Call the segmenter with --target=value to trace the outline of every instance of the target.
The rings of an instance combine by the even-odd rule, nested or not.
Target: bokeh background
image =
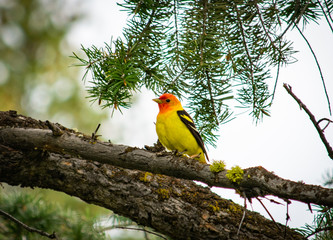
[[[78,0],[74,1],[56,0],[0,0],[0,111],[15,109],[20,113],[42,120],[49,120],[80,131],[90,135],[101,122],[99,133],[103,139],[117,143],[140,147],[151,145],[157,141],[154,124],[158,109],[156,105],[151,99],[156,97],[153,93],[144,89],[135,95],[132,107],[122,113],[116,112],[111,116],[111,109],[101,109],[98,104],[90,102],[85,91],[91,77],[89,73],[85,82],[81,81],[86,69],[76,66],[76,60],[70,57],[75,53],[84,56],[80,48],[94,45],[99,48],[117,38],[122,36],[122,29],[126,26],[127,14],[112,0]],[[332,174],[333,162],[329,157],[314,127],[304,112],[282,87],[283,82],[291,85],[295,94],[305,103],[318,119],[329,116],[328,106],[320,76],[313,57],[307,45],[297,31],[293,30],[287,33],[286,37],[294,42],[293,47],[299,52],[295,54],[296,62],[280,69],[280,76],[271,112],[271,116],[256,124],[245,110],[238,108],[234,108],[235,119],[221,126],[216,149],[208,145],[209,159],[226,161],[227,168],[237,165],[243,168],[260,165],[281,177],[295,181],[302,181],[308,184],[322,185],[325,176]],[[333,35],[323,18],[318,24],[310,23],[303,32],[311,44],[320,63],[326,82],[328,93],[333,102]],[[53,202],[72,209],[85,216],[110,216],[110,212],[98,207],[92,207],[76,199],[51,191],[39,190],[39,194],[49,202]],[[314,215],[309,210],[307,205],[293,201],[289,208],[290,220],[287,224],[292,227],[301,227],[313,221]],[[286,207],[283,200],[269,197],[283,203],[278,205],[264,199],[263,201],[276,221],[286,223]],[[213,190],[225,198],[243,205],[243,200],[232,190],[214,188]],[[122,231],[114,230],[109,232],[114,238],[123,239],[142,238],[142,235],[128,233],[124,235]],[[260,204],[254,200],[248,208],[269,217]],[[333,145],[333,125],[324,130],[329,141]],[[7,196],[19,189],[7,186],[0,193]],[[273,88],[275,79],[271,79],[270,87]]]

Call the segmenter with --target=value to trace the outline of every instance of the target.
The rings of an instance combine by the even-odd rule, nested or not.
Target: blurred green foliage
[[[66,35],[74,24],[84,17],[79,8],[80,1],[74,1],[70,2],[62,0],[53,1],[29,0],[2,0],[0,6],[0,110],[7,110],[14,109],[21,113],[40,119],[47,119],[52,121],[59,122],[68,127],[76,128],[83,132],[93,132],[99,120],[107,116],[94,112],[90,105],[86,104],[85,93],[79,80],[81,74],[78,68],[72,67],[73,61],[69,56],[74,49],[66,39]]]
[[[85,203],[75,198],[65,197],[65,194],[53,191],[37,189],[32,190],[26,188],[20,189],[4,184],[0,192],[0,209],[11,215],[20,221],[29,226],[50,234],[55,232],[58,238],[64,240],[104,240],[109,239],[120,240],[135,240],[148,238],[152,240],[163,239],[167,239],[162,235],[154,232],[153,230],[139,226],[134,222],[127,218],[119,216],[104,208]],[[37,233],[30,233],[20,225],[5,217],[0,214],[0,239],[27,239],[32,240],[43,238]],[[151,233],[145,232],[147,229]]]
[[[0,110],[16,110],[20,113],[40,119],[46,119],[62,123],[68,127],[74,127],[83,132],[92,132],[100,121],[107,116],[94,112],[86,100],[80,79],[81,74],[78,68],[72,67],[74,61],[69,57],[74,47],[65,39],[72,26],[83,18],[83,14],[78,6],[80,1],[69,2],[62,0],[1,0],[0,5]],[[17,194],[10,194],[13,188],[5,188],[1,193],[1,209],[14,215],[27,224],[48,231],[56,230],[68,237],[61,239],[104,239],[104,234],[98,234],[92,238],[92,226],[98,214],[106,214],[106,210],[92,205],[88,205],[81,201],[63,194],[47,190],[24,191],[20,194],[20,189],[15,187]],[[29,234],[19,226],[13,223],[1,221],[0,234],[0,239],[22,239],[25,235],[29,239],[41,239],[37,234]],[[85,237],[78,238],[73,236],[85,235]],[[57,206],[53,206],[55,201],[59,202]],[[48,202],[53,200],[53,204]]]
[[[80,69],[73,66],[74,60],[69,57],[75,48],[65,39],[72,26],[85,16],[80,11],[80,1],[52,0],[1,0],[0,5],[0,111],[13,109],[21,113],[39,119],[47,119],[55,122],[59,122],[67,127],[76,128],[83,132],[93,132],[100,121],[104,118],[109,116],[95,112],[85,98],[85,91],[82,86]],[[97,240],[108,239],[106,232],[108,228],[118,232],[112,239],[144,239],[144,232],[131,230],[118,230],[117,225],[141,228],[126,218],[114,214],[110,211],[100,207],[86,203],[74,197],[69,196],[63,193],[45,189],[26,189],[4,185],[0,192],[0,209],[10,214],[27,225],[49,233],[55,232],[61,240]],[[0,239],[48,239],[36,233],[30,233],[21,226],[0,215]],[[149,239],[159,239],[153,235]]]
[[[100,231],[97,231],[94,226],[98,219],[90,214],[89,211],[81,211],[79,213],[55,203],[46,201],[41,195],[35,193],[33,194],[29,194],[25,192],[17,192],[15,191],[10,193],[1,191],[0,200],[0,209],[15,217],[17,219],[31,227],[41,230],[50,234],[55,232],[60,239],[67,240],[82,240],[86,239],[93,240],[102,240],[107,239],[105,233]],[[26,230],[16,223],[0,215],[1,222],[0,227],[0,239],[41,239],[40,235],[36,233],[31,233]]]

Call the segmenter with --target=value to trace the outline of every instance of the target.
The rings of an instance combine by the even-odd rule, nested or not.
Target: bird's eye
[[[170,99],[166,99],[166,102],[170,102]]]

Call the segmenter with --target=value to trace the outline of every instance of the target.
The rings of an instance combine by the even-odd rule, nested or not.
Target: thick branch
[[[0,112],[0,144],[14,149],[26,151],[37,150],[58,153],[65,153],[85,159],[129,169],[134,169],[167,175],[179,178],[200,181],[212,186],[227,188],[238,189],[245,191],[247,197],[271,195],[277,196],[281,198],[295,200],[307,203],[329,206],[333,206],[333,189],[329,189],[318,186],[305,184],[301,182],[296,182],[284,179],[277,176],[261,167],[257,167],[244,169],[244,177],[239,185],[233,184],[226,176],[226,170],[214,175],[211,171],[210,172],[209,165],[202,164],[195,160],[182,157],[178,157],[168,153],[156,153],[141,149],[133,148],[128,146],[99,142],[94,143],[76,133],[67,132],[61,136],[54,136],[51,130],[44,129],[6,128],[2,127],[12,118],[8,113]],[[25,119],[22,115],[19,117],[14,117],[14,121]]]
[[[49,153],[37,150],[27,152],[7,148],[0,145],[0,180],[9,184],[31,187],[49,188],[64,192],[70,195],[76,196],[89,203],[95,204],[112,210],[116,213],[130,218],[141,225],[152,227],[159,232],[170,236],[176,239],[237,239],[237,231],[244,209],[230,200],[225,200],[211,192],[209,188],[200,186],[191,181],[160,175],[156,175],[136,170],[129,170],[69,156],[68,154]],[[301,235],[287,228],[287,237],[285,238],[275,224],[254,212],[248,211],[240,231],[239,239],[305,239]]]

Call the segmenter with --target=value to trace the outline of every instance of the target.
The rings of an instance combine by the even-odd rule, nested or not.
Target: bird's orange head
[[[167,93],[166,93],[157,98],[156,98],[152,100],[159,104],[158,105],[159,107],[160,113],[162,113],[173,110],[182,110],[183,108],[179,100],[174,95]]]

